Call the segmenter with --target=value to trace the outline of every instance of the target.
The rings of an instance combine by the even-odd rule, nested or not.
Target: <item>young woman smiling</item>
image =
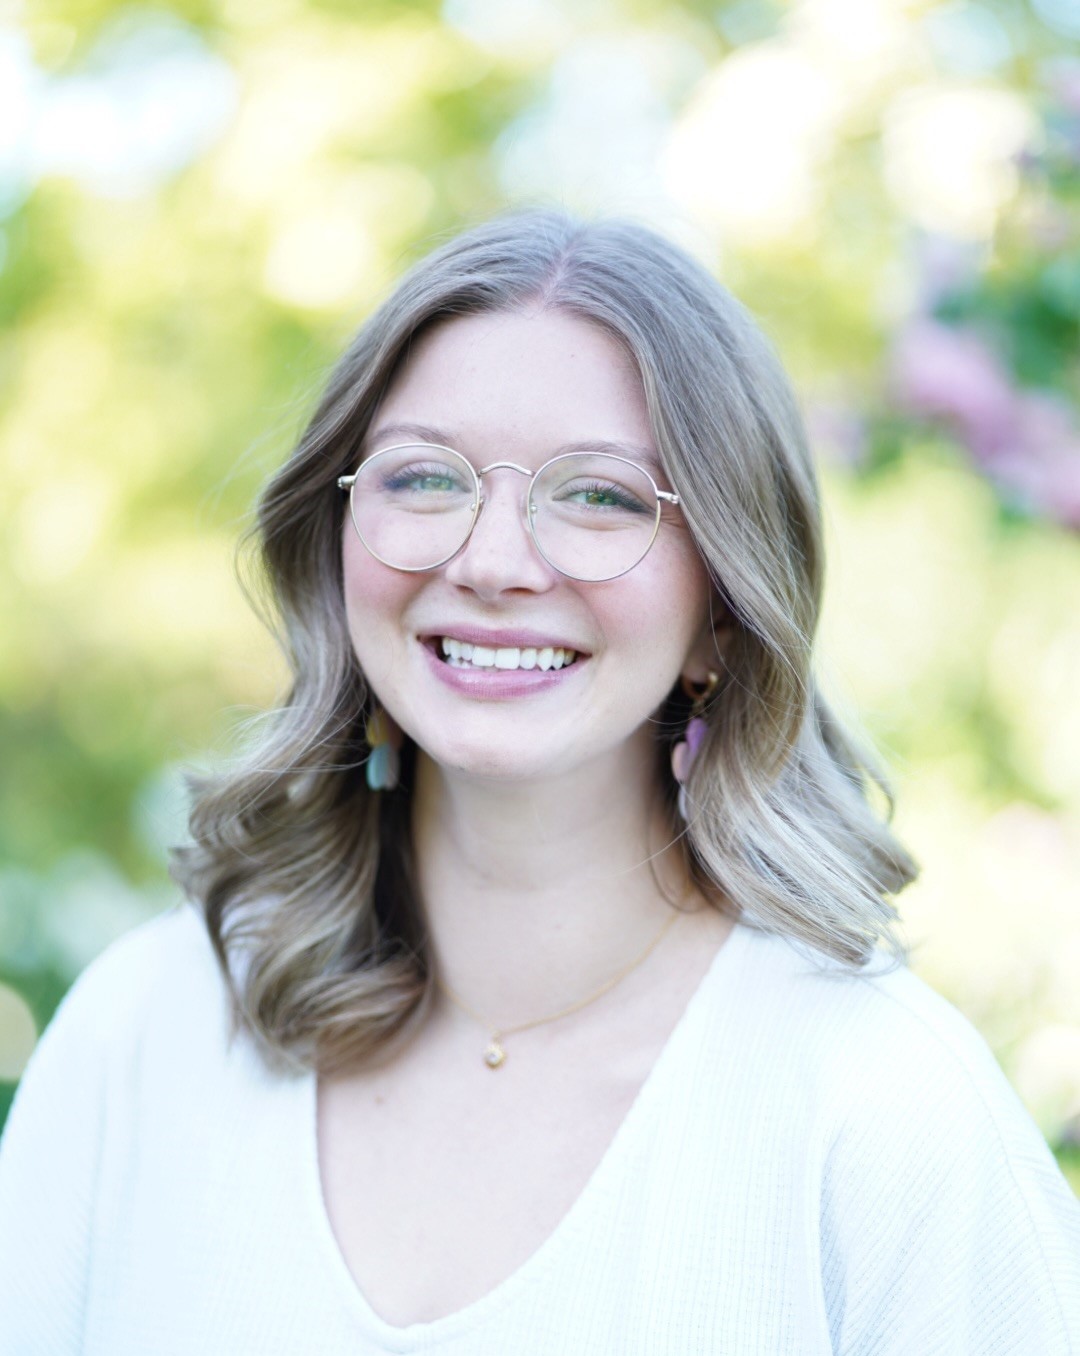
[[[470,230],[414,266],[346,352],[304,437],[261,501],[258,533],[295,677],[286,701],[238,765],[196,785],[191,843],[177,853],[177,874],[193,901],[121,939],[80,978],[39,1046],[15,1105],[0,1162],[0,1311],[20,1353],[440,1352],[445,1356],[545,1353],[1062,1354],[1080,1344],[1080,1212],[1044,1143],[974,1029],[907,969],[892,900],[915,869],[868,799],[884,782],[822,701],[811,666],[823,570],[815,479],[793,396],[770,349],[740,306],[686,254],[637,224],[522,210]]]

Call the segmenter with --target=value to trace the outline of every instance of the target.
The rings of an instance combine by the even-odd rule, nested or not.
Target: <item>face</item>
[[[665,505],[656,539],[644,559],[624,576],[601,583],[576,581],[557,572],[536,550],[524,516],[526,477],[498,468],[482,477],[483,507],[465,549],[445,565],[423,573],[403,573],[377,561],[360,541],[346,512],[343,527],[344,588],[350,632],[358,660],[378,700],[419,748],[448,772],[514,779],[554,777],[590,761],[627,759],[652,767],[640,754],[654,742],[648,723],[682,673],[699,682],[715,664],[707,572],[677,507]],[[644,462],[660,489],[671,490],[656,455],[641,381],[630,359],[603,329],[565,312],[531,311],[461,317],[442,322],[419,339],[372,421],[363,455],[403,442],[438,442],[460,452],[477,468],[508,460],[533,471],[569,444],[596,440],[628,447],[623,454]],[[445,656],[444,638],[496,651],[495,665],[473,666]],[[574,660],[560,668],[514,668],[547,648],[574,652]],[[424,426],[427,435],[393,429],[402,424]]]

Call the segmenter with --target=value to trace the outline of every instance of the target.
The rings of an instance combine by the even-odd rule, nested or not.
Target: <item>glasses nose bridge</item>
[[[528,478],[530,488],[536,473],[521,465],[510,461],[497,461],[481,468],[475,472],[479,493],[476,520],[474,520],[474,528],[486,503],[486,498],[484,491],[483,478],[490,472],[502,469],[511,470]]]
[[[490,472],[500,469],[512,470],[527,477],[531,480],[535,474],[527,468],[509,461],[497,461],[482,468],[475,473],[482,486],[482,478]]]
[[[490,472],[502,469],[513,471],[526,477],[528,481],[525,497],[518,503],[522,524],[535,549],[539,549],[536,542],[532,517],[528,503],[528,493],[537,473],[512,461],[498,461],[474,470],[478,492],[475,515],[465,540],[460,549],[464,550],[472,540],[487,503],[484,488],[483,478]]]

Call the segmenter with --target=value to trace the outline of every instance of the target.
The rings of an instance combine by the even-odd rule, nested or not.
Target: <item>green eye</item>
[[[633,492],[620,484],[595,482],[567,486],[558,497],[564,501],[592,509],[609,510],[620,510],[633,514],[649,513],[647,508]]]
[[[385,477],[383,489],[392,493],[407,492],[421,494],[451,494],[467,490],[460,477],[455,474],[452,468],[441,466],[426,467],[413,465],[400,468]]]

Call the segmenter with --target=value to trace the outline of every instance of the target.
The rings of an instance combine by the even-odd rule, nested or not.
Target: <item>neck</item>
[[[672,903],[688,894],[685,868],[657,789],[650,750],[634,746],[596,764],[549,780],[521,783],[453,775],[419,754],[413,800],[413,830],[418,878],[438,972],[446,985],[494,1024],[506,1026],[536,1018],[587,995],[636,958],[671,917]]]

